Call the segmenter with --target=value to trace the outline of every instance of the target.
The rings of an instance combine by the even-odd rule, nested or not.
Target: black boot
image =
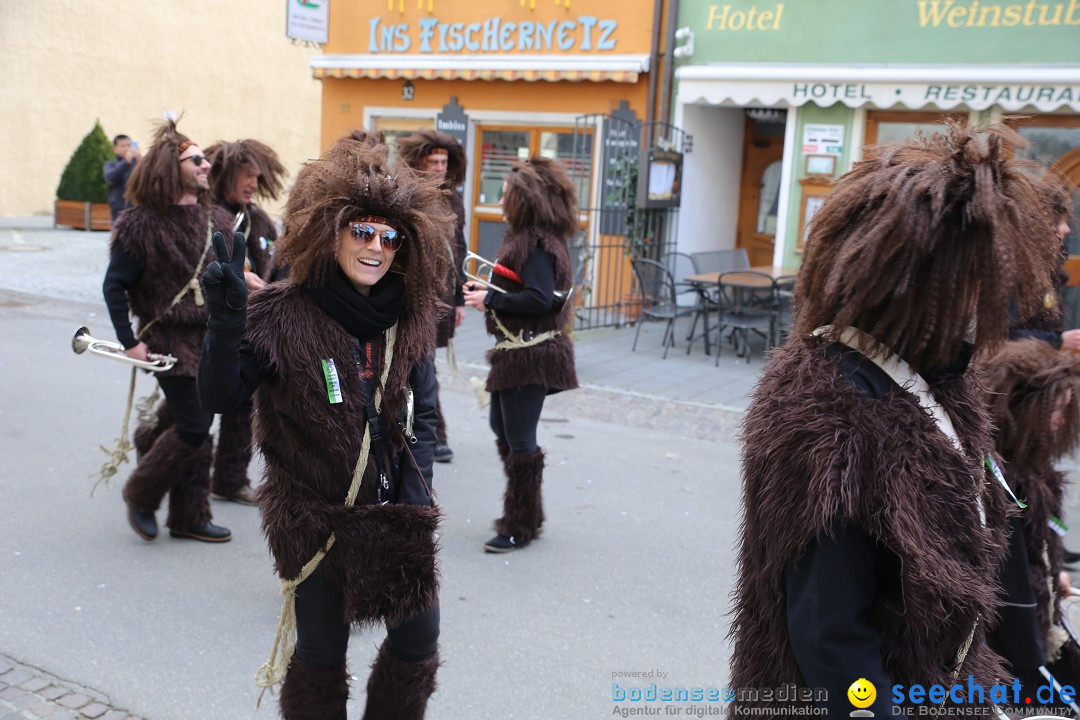
[[[153,540],[157,534],[157,525],[154,515],[166,493],[183,478],[189,467],[198,461],[199,450],[184,442],[177,433],[174,427],[170,426],[160,433],[130,476],[124,487],[123,496],[128,508],[128,521],[134,531],[145,540]]]
[[[228,542],[231,538],[231,533],[228,529],[214,525],[211,521],[211,515],[209,503],[210,467],[213,450],[213,437],[207,436],[202,445],[196,450],[196,460],[190,464],[180,480],[170,489],[169,512],[167,522],[172,537],[192,539],[208,542]]]
[[[526,546],[537,536],[543,519],[541,488],[544,463],[544,453],[540,448],[526,453],[507,453],[505,464],[508,481],[504,499],[504,514],[496,523],[497,536],[485,543],[484,548],[487,552],[501,553]]]
[[[400,659],[389,650],[389,642],[383,642],[368,681],[366,706],[363,720],[420,720],[424,717],[428,700],[436,688],[436,674],[440,663],[438,653],[423,660],[411,662]]]
[[[346,706],[348,698],[348,673],[344,663],[340,667],[325,669],[307,666],[294,657],[291,661],[282,685],[279,701],[280,712],[284,720],[347,720]]]

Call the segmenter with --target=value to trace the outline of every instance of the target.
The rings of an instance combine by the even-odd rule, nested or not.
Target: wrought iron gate
[[[575,330],[621,325],[635,322],[643,298],[651,295],[652,289],[641,289],[633,279],[630,262],[631,257],[645,257],[660,261],[673,248],[678,216],[678,208],[638,208],[638,185],[642,156],[653,148],[685,154],[691,151],[692,137],[669,123],[641,123],[625,104],[610,115],[584,115],[575,120],[573,165],[597,167],[597,172],[577,175],[579,201],[585,220],[583,231],[570,251],[575,267],[575,283],[580,294],[575,315]]]

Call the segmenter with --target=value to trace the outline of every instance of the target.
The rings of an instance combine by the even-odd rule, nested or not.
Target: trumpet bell
[[[139,368],[154,372],[162,372],[172,369],[178,360],[171,355],[149,354],[150,362],[140,360],[127,356],[122,345],[118,343],[99,340],[92,337],[88,328],[84,326],[77,330],[72,340],[72,349],[77,355],[88,351],[92,354],[129,364]]]

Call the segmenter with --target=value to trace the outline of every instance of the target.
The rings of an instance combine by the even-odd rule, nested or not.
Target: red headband
[[[435,148],[429,153],[429,157],[437,155],[444,156],[449,156],[449,151],[444,148]]]
[[[399,224],[397,222],[380,216],[368,215],[360,218],[353,222],[372,223],[376,223],[386,225],[396,230],[400,230]]]
[[[194,144],[192,141],[186,139],[179,144],[178,149],[178,155],[181,155],[189,148]]]

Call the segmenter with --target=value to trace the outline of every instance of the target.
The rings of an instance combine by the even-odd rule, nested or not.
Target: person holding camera
[[[283,613],[279,639],[289,648],[292,629],[285,619],[295,617],[295,655],[287,648],[261,669],[258,683],[268,688],[281,680],[280,711],[285,720],[345,719],[349,676],[346,660],[350,626],[384,622],[389,630],[368,680],[365,719],[417,720],[423,718],[438,668],[439,615],[435,536],[439,518],[431,487],[435,434],[434,317],[449,265],[443,247],[453,226],[436,180],[405,168],[390,169],[387,146],[370,136],[353,132],[301,170],[287,204],[278,256],[291,269],[287,280],[270,284],[250,298],[243,279],[244,237],[235,233],[230,254],[223,236],[214,237],[216,257],[203,276],[210,316],[199,372],[199,395],[208,411],[226,414],[253,398],[255,411],[254,437],[265,458],[265,476],[256,493],[265,534],[291,610]]]

